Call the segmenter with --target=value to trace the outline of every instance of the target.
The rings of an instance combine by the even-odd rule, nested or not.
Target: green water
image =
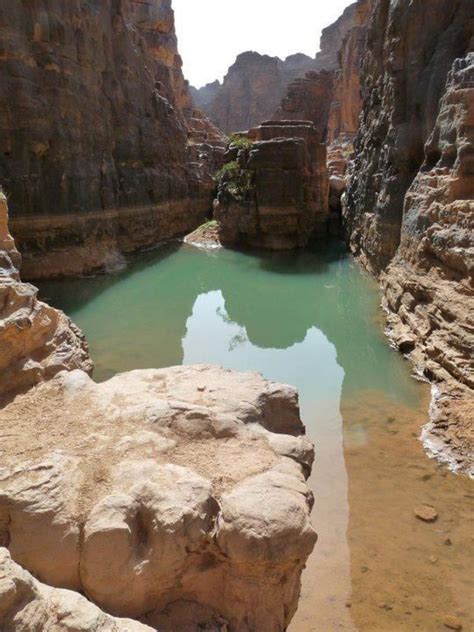
[[[184,245],[170,244],[132,260],[126,269],[113,275],[40,284],[41,296],[70,315],[86,334],[95,364],[95,379],[100,380],[130,369],[208,362],[239,370],[258,370],[267,378],[295,385],[299,389],[302,414],[308,433],[316,445],[317,460],[310,482],[316,497],[314,520],[320,539],[304,577],[301,607],[290,629],[297,631],[371,630],[375,620],[378,630],[439,629],[419,626],[410,615],[381,611],[377,604],[385,597],[366,604],[366,593],[390,586],[394,566],[412,564],[412,588],[394,584],[391,590],[396,594],[405,589],[407,601],[420,593],[417,583],[424,570],[417,559],[387,556],[373,588],[357,575],[357,560],[380,547],[379,559],[384,559],[386,533],[367,530],[363,497],[376,493],[373,519],[392,492],[395,467],[398,486],[408,485],[397,506],[389,508],[396,523],[402,514],[407,523],[393,527],[402,531],[425,559],[437,542],[434,530],[430,539],[412,519],[413,503],[434,498],[439,508],[441,485],[449,485],[445,498],[461,497],[466,489],[450,475],[437,482],[439,468],[426,458],[416,437],[427,410],[427,389],[410,376],[410,365],[388,345],[383,335],[377,283],[364,274],[338,243],[321,252],[260,256],[226,250],[207,251]],[[431,568],[433,579],[423,589],[427,595],[440,591],[451,613],[464,608],[467,570],[460,569],[456,558],[453,569],[438,578]],[[429,614],[421,612],[420,621],[443,616],[441,611]],[[418,491],[418,474],[428,481]],[[370,449],[376,458],[367,460]],[[391,442],[386,448],[387,431]]]

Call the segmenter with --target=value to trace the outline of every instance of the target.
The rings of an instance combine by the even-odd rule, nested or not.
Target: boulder
[[[97,385],[83,371],[66,372],[18,397],[0,412],[0,426],[3,430],[0,447],[0,542],[8,548],[13,559],[43,582],[55,587],[79,591],[113,616],[128,617],[172,630],[185,623],[184,613],[196,612],[200,623],[240,632],[284,632],[298,604],[301,572],[317,538],[309,520],[313,499],[306,482],[314,454],[299,417],[297,394],[292,387],[267,382],[258,374],[241,374],[205,365],[157,370],[132,371]]]
[[[93,630],[100,632],[152,632],[153,628],[129,619],[120,619],[107,615],[81,595],[71,591],[49,587],[35,579],[32,575],[13,562],[6,548],[0,548],[0,629],[4,632],[30,632],[34,630],[61,632],[89,632]]]

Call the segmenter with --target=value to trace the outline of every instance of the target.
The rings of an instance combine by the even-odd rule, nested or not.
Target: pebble
[[[361,571],[362,573],[366,573],[369,569],[369,567],[365,566],[361,566]]]
[[[345,606],[347,608],[351,608],[352,606],[352,605],[351,601],[346,601]]]
[[[443,623],[445,627],[450,629],[452,630],[459,631],[463,630],[463,626],[461,622],[457,619],[456,618],[451,616],[447,616],[444,620]]]
[[[436,564],[438,560],[439,559],[435,556],[433,555],[429,557],[429,561],[433,564]]]
[[[448,546],[452,545],[452,540],[450,538],[446,538],[444,541],[444,544]]]
[[[438,514],[434,508],[434,507],[427,505],[421,505],[414,509],[414,513],[417,518],[425,522],[434,522],[438,519]]]
[[[392,610],[393,608],[390,604],[383,602],[378,604],[378,607],[381,609],[388,611]]]

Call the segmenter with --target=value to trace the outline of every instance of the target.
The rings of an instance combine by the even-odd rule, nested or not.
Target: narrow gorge
[[[300,18],[316,14],[314,54],[292,49],[279,56],[259,48],[240,52],[222,80],[194,88],[185,76],[204,62],[180,56],[188,13],[179,0],[0,1],[0,632],[336,632],[438,632],[473,629],[474,319],[474,7],[471,0],[340,0],[341,14],[332,24],[322,23],[323,8]],[[284,32],[285,19],[275,15],[274,39],[298,42],[298,33]],[[236,22],[227,28],[228,41],[249,41]],[[258,20],[262,8],[239,7],[245,20]]]

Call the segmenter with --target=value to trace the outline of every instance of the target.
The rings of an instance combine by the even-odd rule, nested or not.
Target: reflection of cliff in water
[[[396,385],[400,379],[407,381],[406,375],[392,375],[400,365],[388,361],[376,371],[360,371],[361,366],[381,361],[380,345],[386,345],[379,322],[373,322],[374,304],[379,298],[374,283],[361,275],[340,244],[336,243],[319,252],[256,255],[225,250],[205,252],[186,246],[181,249],[175,244],[168,244],[157,251],[141,254],[128,269],[114,275],[41,284],[42,294],[73,317],[84,330],[91,343],[93,355],[102,359],[105,369],[99,371],[99,377],[132,368],[173,365],[183,362],[182,341],[186,334],[186,323],[199,296],[215,290],[221,291],[225,301],[226,317],[244,329],[250,342],[258,348],[285,349],[303,341],[312,327],[321,330],[337,350],[338,362],[346,374],[344,388],[350,391]],[[208,331],[210,345],[213,331]],[[373,335],[378,328],[381,335]]]

